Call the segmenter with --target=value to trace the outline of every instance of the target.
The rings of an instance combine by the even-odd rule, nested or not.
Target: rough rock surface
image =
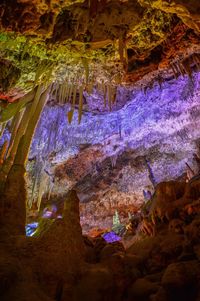
[[[153,186],[150,180],[148,167],[146,161],[148,161],[156,183],[185,176],[187,169],[186,162],[197,173],[198,167],[192,153],[199,153],[199,134],[198,127],[200,115],[199,98],[199,73],[194,73],[192,79],[186,76],[175,79],[168,75],[161,87],[156,83],[145,92],[137,87],[128,91],[128,102],[123,108],[106,114],[84,113],[82,122],[79,126],[75,118],[71,125],[68,124],[66,115],[68,106],[59,106],[47,107],[43,113],[32,145],[30,157],[30,166],[33,159],[40,155],[46,163],[45,174],[52,182],[51,200],[55,199],[74,187],[78,192],[81,202],[81,221],[86,230],[89,221],[90,226],[104,228],[110,227],[115,209],[119,210],[121,218],[127,218],[129,212],[134,213],[139,205],[144,201],[143,189],[153,191]]]
[[[200,17],[198,0],[184,1],[174,1],[160,0],[148,1],[144,0],[132,1],[104,0],[78,1],[41,1],[19,0],[9,1],[3,0],[0,4],[0,25],[1,33],[0,37],[1,65],[3,72],[4,83],[0,87],[3,99],[13,100],[18,87],[23,91],[30,89],[38,78],[38,69],[45,71],[46,66],[50,66],[54,72],[49,71],[54,79],[62,80],[68,75],[72,80],[75,72],[80,76],[90,71],[89,80],[98,82],[102,80],[115,85],[121,82],[135,82],[150,72],[169,67],[175,62],[180,66],[178,71],[188,73],[194,62],[187,57],[188,48],[194,47],[199,44],[199,27]],[[16,71],[13,77],[7,69],[8,63]]]
[[[14,299],[19,301],[38,300],[47,301],[54,300],[69,301],[92,300],[96,301],[106,300],[129,301],[133,300],[142,301],[168,301],[183,300],[198,301],[200,294],[199,251],[200,242],[199,235],[199,223],[200,205],[199,196],[197,200],[191,188],[189,200],[187,184],[199,189],[200,185],[199,178],[192,178],[185,186],[183,196],[179,198],[179,189],[176,190],[180,182],[174,181],[175,197],[173,201],[167,192],[171,190],[172,182],[159,183],[159,188],[155,192],[155,196],[160,189],[166,204],[166,211],[174,203],[178,204],[178,211],[175,207],[173,212],[182,223],[182,232],[174,232],[169,225],[172,219],[164,219],[157,214],[152,218],[151,209],[145,213],[145,218],[155,229],[153,237],[143,230],[139,224],[137,234],[129,233],[137,239],[126,250],[120,241],[109,244],[105,242],[101,236],[94,238],[82,237],[79,220],[78,199],[75,192],[71,191],[66,199],[65,214],[63,220],[55,220],[45,232],[40,232],[38,236],[29,238],[21,235],[1,236],[0,277],[1,283],[0,292],[1,300],[6,301]],[[151,206],[158,209],[161,205],[152,199]],[[92,256],[88,262],[88,251]],[[168,189],[162,190],[160,187],[168,187]],[[188,205],[192,208],[188,212]],[[164,210],[163,216],[167,215]]]

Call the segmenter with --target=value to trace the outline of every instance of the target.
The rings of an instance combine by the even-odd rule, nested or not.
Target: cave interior
[[[0,0],[0,301],[200,301],[200,4],[198,0]]]

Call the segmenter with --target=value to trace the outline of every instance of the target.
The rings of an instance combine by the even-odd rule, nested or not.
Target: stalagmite
[[[19,164],[16,160],[11,167],[1,191],[0,196],[0,223],[1,235],[5,236],[8,235],[25,235],[26,211],[26,203],[27,199],[25,178],[25,174],[26,170],[23,164]],[[22,143],[20,143],[18,149],[17,153],[17,157],[20,157],[22,149]],[[19,141],[22,142],[23,140]]]

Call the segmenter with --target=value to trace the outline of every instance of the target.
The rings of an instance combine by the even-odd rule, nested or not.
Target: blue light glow
[[[26,236],[33,236],[33,235],[35,232],[38,226],[38,222],[32,222],[34,223],[27,224],[25,229],[26,231]]]

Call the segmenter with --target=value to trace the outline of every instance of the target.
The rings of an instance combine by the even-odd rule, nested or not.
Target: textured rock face
[[[91,227],[108,228],[112,223],[112,219],[115,209],[118,209],[122,219],[127,217],[129,212],[135,212],[139,204],[143,203],[143,189],[153,191],[153,186],[149,177],[148,164],[152,170],[156,183],[166,180],[178,178],[186,173],[186,162],[197,172],[197,167],[192,155],[199,151],[199,133],[198,126],[200,117],[199,94],[199,74],[195,73],[191,79],[186,76],[175,79],[168,75],[161,87],[157,83],[145,93],[136,87],[128,92],[129,100],[123,108],[109,114],[98,114],[84,113],[81,125],[77,124],[76,117],[71,126],[67,122],[66,112],[68,108],[64,106],[47,107],[44,111],[33,142],[30,159],[41,154],[46,162],[46,172],[53,182],[52,195],[52,200],[68,191],[71,187],[75,187],[78,192],[81,202],[81,220],[85,230]]]
[[[1,284],[0,288],[1,300],[6,301],[10,300],[29,301],[44,300],[42,301],[64,300],[76,301],[85,300],[130,301],[134,300],[171,301],[179,300],[188,301],[198,301],[200,294],[200,274],[199,270],[200,266],[199,260],[200,240],[199,234],[200,224],[200,175],[191,179],[188,183],[176,181],[163,182],[157,186],[152,201],[155,212],[153,221],[151,207],[141,219],[136,232],[129,231],[129,237],[135,239],[126,250],[121,242],[108,243],[101,237],[92,238],[87,236],[82,237],[79,219],[79,201],[75,191],[71,191],[65,198],[65,207],[63,219],[48,220],[49,226],[43,227],[44,220],[40,222],[37,236],[29,237],[15,235],[11,236],[2,236],[0,242],[1,249],[0,264],[0,276]],[[177,218],[169,217],[167,213],[170,209]],[[150,226],[154,229],[153,234],[149,232]],[[180,185],[182,186],[180,194]]]
[[[199,26],[200,18],[198,1],[174,1],[160,0],[148,1],[144,0],[132,1],[104,0],[78,1],[39,1],[21,0],[9,1],[3,0],[0,4],[0,26],[1,32],[0,36],[1,68],[3,72],[4,85],[0,82],[0,91],[6,99],[13,98],[18,87],[21,92],[28,91],[36,82],[45,81],[50,79],[63,81],[65,77],[75,80],[77,74],[81,82],[88,83],[88,78],[83,76],[86,68],[87,75],[89,70],[89,81],[106,82],[116,85],[120,82],[135,82],[150,72],[168,67],[174,61],[182,61],[187,55],[187,49],[199,44]],[[18,71],[13,79],[6,70],[8,64],[12,64],[12,68]],[[182,71],[187,73],[193,62],[188,62],[186,68]],[[41,73],[46,73],[46,66],[50,75],[42,78]],[[15,88],[12,92],[10,88]]]

